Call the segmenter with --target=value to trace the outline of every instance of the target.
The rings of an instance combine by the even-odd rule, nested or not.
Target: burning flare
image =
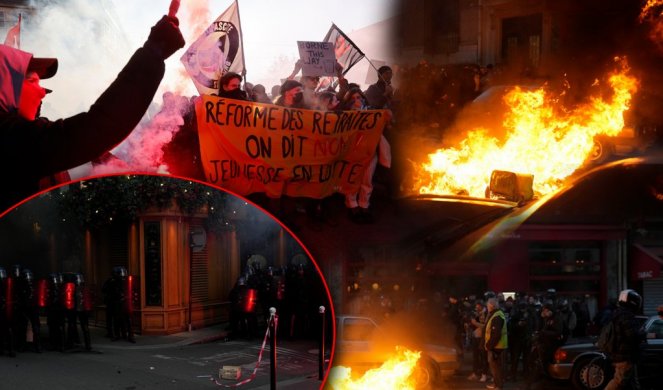
[[[381,367],[369,370],[361,377],[356,379],[351,379],[352,369],[348,367],[340,366],[336,366],[331,369],[326,386],[327,389],[343,390],[357,390],[364,389],[368,390],[381,389],[389,389],[400,390],[415,389],[416,385],[412,375],[422,352],[416,352],[401,348],[397,348],[396,354],[387,361],[383,363]]]
[[[493,169],[534,175],[534,196],[542,196],[558,190],[566,178],[583,165],[594,146],[594,136],[617,136],[624,128],[623,113],[628,110],[631,97],[637,90],[637,80],[628,74],[629,68],[625,58],[615,58],[620,69],[609,77],[610,92],[599,97],[591,97],[588,102],[569,109],[563,107],[558,99],[543,88],[528,90],[517,87],[507,93],[503,99],[508,108],[501,124],[505,135],[501,140],[490,135],[487,129],[481,128],[472,129],[458,146],[439,150],[429,156],[429,162],[422,165],[417,173],[420,193],[463,195],[483,197]]]

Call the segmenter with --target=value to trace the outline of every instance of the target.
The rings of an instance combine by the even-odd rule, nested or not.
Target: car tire
[[[428,356],[421,356],[416,366],[412,375],[413,380],[417,389],[423,390],[424,389],[431,389],[439,383],[440,376],[438,363]]]
[[[592,149],[587,159],[587,163],[592,166],[600,165],[606,162],[611,158],[614,153],[614,147],[611,142],[607,139],[603,137],[594,137]]]
[[[575,363],[571,375],[571,379],[574,389],[583,390],[600,390],[605,387],[612,376],[610,364],[608,362],[602,355],[597,357],[589,357],[581,360]]]

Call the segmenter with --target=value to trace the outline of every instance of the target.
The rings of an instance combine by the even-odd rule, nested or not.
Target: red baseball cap
[[[39,75],[40,79],[47,79],[52,77],[56,74],[58,67],[58,60],[55,58],[42,58],[32,57],[29,63],[28,67],[27,72],[35,72]]]

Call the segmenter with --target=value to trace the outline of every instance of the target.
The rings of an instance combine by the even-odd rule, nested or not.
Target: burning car
[[[352,315],[336,315],[336,348],[334,365],[350,366],[353,370],[362,371],[379,366],[392,357],[396,348],[383,326],[379,326],[372,318]],[[416,343],[412,345],[406,345],[405,348],[422,351],[413,371],[412,380],[416,388],[425,388],[437,384],[443,379],[452,375],[461,366],[456,349],[436,344],[420,344]]]
[[[587,165],[592,166],[602,164],[616,157],[637,155],[645,153],[657,140],[660,135],[660,130],[657,126],[651,125],[639,125],[637,126],[628,126],[618,135],[613,137],[603,136],[598,136],[594,138],[594,143],[590,154],[587,159]]]
[[[529,197],[526,184],[531,178],[533,198],[540,198],[561,189],[571,177],[588,167],[608,160],[608,155],[643,149],[655,139],[649,130],[632,131],[629,138],[629,129],[625,122],[632,98],[638,89],[637,80],[631,75],[625,58],[617,58],[615,70],[582,101],[573,102],[569,108],[564,104],[563,93],[553,91],[547,86],[532,86],[501,85],[489,88],[466,107],[452,127],[445,132],[443,143],[437,151],[428,155],[428,161],[420,166],[416,174],[419,193],[465,195],[510,200],[519,203]],[[486,191],[486,187],[501,187],[509,182],[515,185],[506,185],[506,191]],[[499,172],[513,172],[517,175],[504,175]]]

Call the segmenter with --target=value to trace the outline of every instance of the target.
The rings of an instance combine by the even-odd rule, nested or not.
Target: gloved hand
[[[151,50],[161,58],[165,60],[178,50],[184,46],[185,42],[183,37],[178,27],[179,23],[178,19],[174,17],[163,16],[152,28],[144,47]]]

